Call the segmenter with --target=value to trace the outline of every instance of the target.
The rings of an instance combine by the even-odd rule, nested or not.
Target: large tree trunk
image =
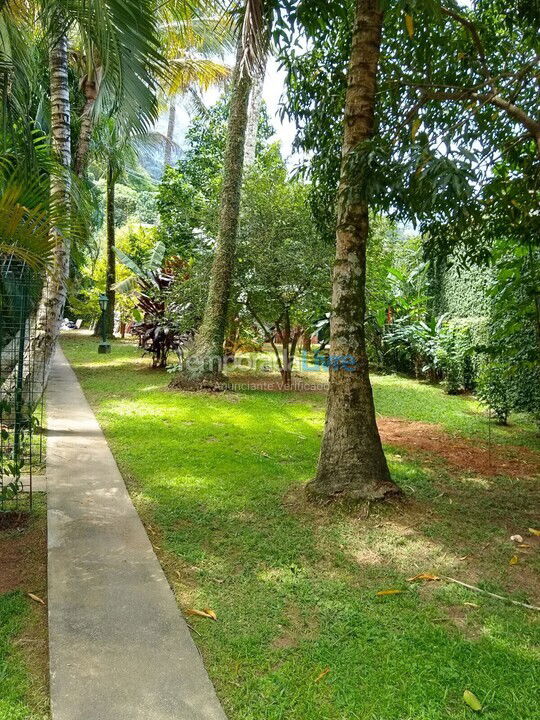
[[[173,97],[170,102],[169,111],[167,131],[164,152],[164,170],[171,165],[172,152],[174,141],[174,135],[176,119],[176,109],[175,98]]]
[[[223,347],[227,324],[229,300],[234,265],[240,206],[246,131],[249,98],[252,81],[242,62],[242,49],[240,41],[232,82],[232,91],[229,114],[227,143],[225,152],[218,238],[211,272],[209,294],[202,323],[195,341],[193,352],[190,356],[187,371],[191,381],[202,382],[209,385],[222,381]],[[182,384],[182,378],[177,378],[172,384]]]
[[[366,252],[369,228],[368,207],[361,184],[369,182],[369,178],[362,177],[352,166],[352,155],[359,145],[371,137],[374,129],[374,109],[383,17],[379,0],[357,0],[356,13],[348,77],[344,124],[344,137],[337,213],[336,256],[334,267],[331,324],[331,362],[325,430],[315,479],[308,486],[308,492],[314,497],[373,500],[382,498],[398,490],[391,480],[376,423],[372,391],[369,379],[364,327],[365,310]],[[344,366],[345,357],[351,360]]]
[[[265,75],[265,71],[267,56],[264,61],[264,67],[258,75],[253,81],[250,95],[246,133],[245,148],[245,156],[244,165],[246,169],[250,167],[254,164],[256,157],[257,136],[260,116],[263,98],[263,90]]]
[[[68,44],[66,34],[61,34],[50,52],[51,134],[53,151],[61,167],[62,172],[51,176],[51,200],[60,210],[66,229],[70,211],[70,177],[71,155],[70,104],[68,77]],[[51,229],[51,234],[54,245],[53,261],[45,282],[38,310],[36,322],[35,364],[37,377],[41,376],[46,384],[50,368],[51,359],[55,349],[61,323],[66,297],[66,285],[69,274],[70,254],[70,238],[68,230],[61,231],[55,223]]]
[[[115,178],[113,170],[109,164],[107,174],[106,199],[107,211],[106,224],[107,256],[106,283],[106,292],[108,300],[106,319],[106,324],[107,334],[112,338],[114,331],[115,295],[114,285],[116,281],[116,257],[114,249],[115,245]]]

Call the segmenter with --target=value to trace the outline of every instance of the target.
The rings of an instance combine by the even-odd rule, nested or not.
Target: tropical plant
[[[507,363],[501,362],[486,362],[480,372],[477,383],[477,397],[494,412],[498,422],[502,425],[506,425],[512,406],[511,393],[509,385],[509,369]]]
[[[105,168],[106,186],[106,251],[107,265],[106,286],[105,291],[108,297],[106,326],[108,334],[112,335],[114,329],[116,268],[115,255],[115,239],[116,217],[115,191],[116,185],[127,169],[137,167],[138,159],[136,148],[138,137],[130,134],[122,124],[110,117],[102,119],[96,128],[91,146],[91,152],[96,159],[102,162]]]
[[[269,25],[268,12],[271,8],[262,0],[246,0],[238,43],[235,66],[233,74],[226,150],[225,150],[219,226],[213,265],[211,271],[208,299],[202,323],[197,335],[193,351],[193,361],[190,365],[190,381],[202,381],[207,384],[221,383],[223,350],[228,317],[240,207],[247,121],[252,78],[259,68],[264,54]]]
[[[265,339],[272,344],[284,383],[290,385],[296,349],[305,330],[311,328],[328,307],[331,249],[316,230],[308,203],[309,187],[298,180],[287,178],[287,171],[277,146],[271,146],[248,172],[244,183],[234,297],[244,306],[251,323],[255,322],[261,330]],[[276,346],[276,340],[281,344],[281,353]]]
[[[157,241],[144,265],[140,267],[135,261],[118,248],[114,250],[120,262],[134,273],[115,285],[115,291],[131,294],[136,293],[137,299],[137,309],[133,314],[140,321],[132,327],[132,333],[139,337],[139,345],[143,351],[152,355],[152,366],[156,368],[166,368],[168,353],[173,350],[178,354],[179,360],[183,360],[183,350],[193,341],[194,333],[191,328],[182,327],[182,317],[189,308],[189,303],[181,306],[175,303],[170,293],[176,277],[187,275],[187,263],[177,256],[164,261],[166,249],[162,243]]]
[[[169,102],[169,111],[164,156],[164,168],[171,165],[176,119],[176,97],[191,91],[198,101],[197,90],[207,90],[211,85],[222,84],[229,77],[230,71],[229,67],[215,59],[232,48],[232,38],[231,25],[227,15],[217,3],[207,2],[203,13],[195,11],[191,8],[186,7],[179,13],[173,3],[165,3],[162,8],[161,29],[165,54],[169,65],[169,75],[165,89]]]
[[[447,331],[445,325],[446,315],[429,321],[415,320],[409,316],[398,318],[393,324],[388,327],[384,340],[389,352],[398,355],[397,365],[400,370],[413,370],[417,379],[426,376],[434,383],[441,377],[441,351],[442,343]]]

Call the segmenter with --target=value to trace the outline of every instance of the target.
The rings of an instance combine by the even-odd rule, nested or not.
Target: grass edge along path
[[[43,495],[37,492],[34,496],[34,507],[27,526],[0,532],[0,562],[2,569],[0,580],[0,720],[45,720],[49,718],[48,675],[47,607],[29,596],[30,592],[46,603],[46,503]]]

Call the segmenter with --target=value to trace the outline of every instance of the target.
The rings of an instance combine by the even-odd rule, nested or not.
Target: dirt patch
[[[0,531],[13,530],[22,530],[28,525],[29,517],[28,513],[25,511],[8,511],[6,512],[0,512]]]
[[[300,612],[299,608],[295,604],[291,603],[286,606],[284,613],[284,620],[282,624],[278,626],[282,632],[272,641],[272,648],[277,649],[289,649],[297,647],[302,640],[313,638],[317,635],[318,629],[318,620],[314,615],[306,616]]]
[[[378,426],[384,443],[409,450],[414,450],[435,454],[443,458],[450,465],[460,470],[486,476],[533,477],[540,474],[540,455],[526,448],[506,447],[498,445],[491,448],[481,442],[450,436],[434,424],[410,421],[392,418],[383,418],[378,420]]]
[[[5,526],[0,532],[0,556],[2,560],[2,572],[0,576],[0,593],[18,590],[35,593],[42,592],[46,589],[46,532],[45,517],[40,514],[35,516],[24,513],[10,513]]]

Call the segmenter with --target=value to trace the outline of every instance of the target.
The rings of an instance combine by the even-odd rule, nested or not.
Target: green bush
[[[487,361],[483,366],[478,377],[476,394],[480,401],[494,412],[498,422],[502,425],[506,425],[512,406],[512,385],[509,381],[509,368],[506,363],[498,361]]]

